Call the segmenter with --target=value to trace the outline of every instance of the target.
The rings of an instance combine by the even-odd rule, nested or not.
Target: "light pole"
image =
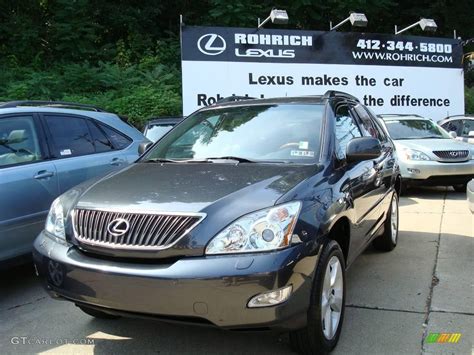
[[[437,30],[437,26],[436,22],[432,19],[421,18],[419,21],[398,31],[397,30],[397,25],[395,25],[395,35],[397,35],[419,25],[423,31],[430,32],[434,32]]]
[[[332,25],[332,21],[330,21],[330,31],[336,30],[338,28],[344,24],[350,21],[352,26],[357,27],[367,27],[368,21],[367,17],[364,13],[360,13],[352,12],[348,17],[333,27]]]
[[[258,18],[258,25],[257,29],[259,29],[265,25],[268,21],[270,21],[275,24],[287,24],[289,20],[288,14],[287,14],[286,10],[274,9],[272,9],[269,16],[262,22],[260,22],[260,18]]]

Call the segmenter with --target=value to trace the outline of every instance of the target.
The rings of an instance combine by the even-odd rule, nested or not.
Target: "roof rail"
[[[241,96],[233,95],[221,99],[216,102],[216,104],[221,103],[238,101],[251,100],[253,100],[257,98],[246,96]]]
[[[393,114],[379,114],[376,116],[383,117],[423,117],[423,116],[416,114],[397,114],[391,113]]]
[[[40,106],[62,108],[70,108],[87,109],[98,112],[106,112],[106,111],[96,106],[92,105],[77,103],[58,101],[52,101],[30,100],[22,100],[18,101],[13,101],[2,103],[0,104],[0,108],[12,108],[26,106]]]
[[[329,98],[340,97],[345,98],[356,101],[356,102],[360,102],[358,98],[352,95],[345,92],[333,90],[328,90],[324,95],[323,97],[327,99]]]

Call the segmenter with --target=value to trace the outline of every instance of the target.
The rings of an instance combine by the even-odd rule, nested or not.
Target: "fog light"
[[[290,296],[292,292],[292,284],[283,288],[276,290],[260,294],[253,297],[248,303],[248,308],[265,307],[272,306],[280,304],[286,301]]]
[[[419,169],[407,168],[408,172],[414,174],[419,174],[420,172],[420,170]]]

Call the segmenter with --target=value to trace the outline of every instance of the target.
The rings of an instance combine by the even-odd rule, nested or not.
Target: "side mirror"
[[[138,147],[138,154],[141,156],[147,149],[153,145],[153,143],[149,141],[143,141],[145,142],[141,142]]]
[[[456,139],[457,137],[457,133],[454,131],[450,131],[449,134],[451,138]]]
[[[381,146],[379,140],[375,138],[371,137],[360,137],[358,138],[354,138],[347,143],[346,152],[346,159],[348,163],[352,162],[356,162],[378,158],[381,154]]]

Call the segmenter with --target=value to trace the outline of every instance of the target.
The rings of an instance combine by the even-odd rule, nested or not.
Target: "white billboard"
[[[281,30],[263,30],[236,28],[199,27],[182,27],[183,115],[188,115],[197,109],[214,103],[218,100],[231,95],[258,97],[268,97],[310,95],[322,95],[328,90],[345,91],[359,98],[361,102],[370,107],[377,113],[414,113],[437,120],[449,115],[464,113],[464,86],[462,64],[462,47],[458,40],[443,38],[401,36],[373,34]]]

